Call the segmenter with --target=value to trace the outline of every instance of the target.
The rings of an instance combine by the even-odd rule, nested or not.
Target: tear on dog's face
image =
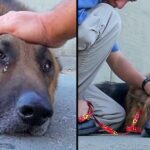
[[[18,133],[30,133],[33,135],[43,135],[46,131],[48,127],[50,119],[53,113],[53,108],[54,96],[57,85],[57,81],[60,69],[59,64],[53,55],[48,48],[40,45],[36,45],[27,43],[11,35],[6,34],[0,36],[0,133],[5,133],[9,134]]]

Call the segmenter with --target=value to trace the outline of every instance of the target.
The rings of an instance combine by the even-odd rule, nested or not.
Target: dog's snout
[[[48,118],[52,116],[53,113],[52,108],[48,100],[48,99],[42,97],[36,93],[32,92],[30,92],[22,95],[19,99],[17,103],[17,112],[19,116],[26,124],[33,125],[40,125],[45,122]]]

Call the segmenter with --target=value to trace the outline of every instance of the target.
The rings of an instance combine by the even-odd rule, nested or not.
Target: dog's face
[[[57,84],[57,80],[60,68],[58,62],[47,48],[43,46],[31,44],[25,42],[19,39],[12,36],[6,34],[0,36],[0,133],[9,133],[24,132],[28,132],[34,135],[43,135],[47,128],[49,123],[49,119],[50,119],[53,113],[53,104],[55,91]]]
[[[137,111],[138,112],[140,109],[142,112],[142,113],[136,126],[141,128],[142,130],[142,136],[146,136],[150,137],[150,96],[149,96],[142,90],[134,87],[130,87],[127,97],[126,101],[127,103],[127,115],[126,119],[125,126],[130,126],[132,123],[134,117]]]

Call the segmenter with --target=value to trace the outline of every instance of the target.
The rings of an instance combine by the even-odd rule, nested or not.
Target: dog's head
[[[0,36],[0,133],[28,132],[32,134],[41,135],[45,132],[48,126],[51,117],[53,113],[53,106],[55,90],[57,85],[57,80],[60,69],[59,63],[58,62],[48,48],[44,46],[31,44],[25,42],[17,38],[7,34]]]
[[[136,127],[140,127],[142,130],[142,136],[146,136],[150,137],[150,96],[147,95],[142,89],[133,87],[130,87],[129,91],[128,92],[126,101],[127,105],[126,104],[127,108],[127,115],[126,119],[125,126],[130,126],[132,123],[133,119],[135,115],[138,111],[141,111],[142,113],[137,123]]]

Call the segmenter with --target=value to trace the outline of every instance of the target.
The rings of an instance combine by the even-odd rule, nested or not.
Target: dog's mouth
[[[40,126],[36,126],[22,125],[15,126],[12,128],[13,127],[7,128],[0,129],[0,133],[2,134],[15,135],[27,135],[38,136],[42,136],[47,132],[49,125],[50,119],[49,119],[41,125]]]
[[[32,135],[35,136],[41,136],[45,134],[48,129],[50,121],[50,119],[49,119],[40,126],[34,126],[30,128],[28,132]]]
[[[50,122],[50,118],[46,118],[48,119],[40,125],[30,125],[23,122],[17,115],[15,111],[10,111],[10,112],[6,114],[2,117],[0,117],[0,134],[4,134],[13,135],[20,134],[21,136],[21,134],[25,135],[40,136],[44,135],[48,129]]]

